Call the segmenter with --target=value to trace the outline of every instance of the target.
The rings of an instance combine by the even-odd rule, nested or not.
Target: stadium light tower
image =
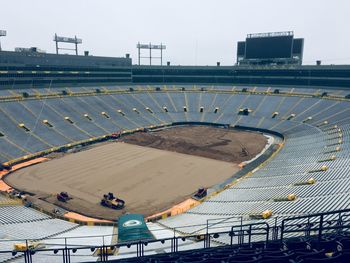
[[[78,55],[78,44],[82,44],[82,39],[78,38],[75,36],[74,38],[68,37],[62,37],[55,34],[53,41],[54,40],[56,44],[56,54],[58,54],[59,50],[74,50],[76,55]],[[75,48],[63,48],[59,47],[58,43],[68,43],[75,44]]]
[[[138,42],[137,46],[136,46],[138,50],[138,63],[140,66],[141,62],[141,58],[145,58],[149,59],[149,62],[151,66],[152,64],[152,59],[160,59],[160,64],[163,65],[163,50],[167,49],[166,48],[166,46],[161,43],[160,45],[152,45],[151,43],[147,44],[141,44]],[[141,55],[141,49],[145,49],[149,50],[149,56],[144,57],[142,56]],[[152,56],[152,50],[160,50],[160,57],[156,57]]]
[[[6,34],[8,33],[4,30],[0,30],[0,37],[8,35]],[[1,40],[0,43],[0,52],[2,50],[1,45]]]

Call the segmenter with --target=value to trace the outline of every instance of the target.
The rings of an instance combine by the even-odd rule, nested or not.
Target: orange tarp
[[[166,214],[170,212],[171,216],[172,216],[183,213],[195,206],[199,204],[200,202],[191,198],[188,199],[178,204],[167,210],[160,213],[155,214],[146,218],[147,219],[148,219]]]
[[[183,213],[184,212],[195,206],[199,204],[200,202],[191,198],[190,198],[179,204],[174,206],[169,210],[171,210],[171,214],[172,216]]]
[[[7,171],[0,171],[0,179],[9,172]]]
[[[3,181],[1,179],[0,181],[0,191],[7,192],[8,192],[13,189]]]
[[[12,172],[22,168],[48,160],[48,158],[46,158],[40,157],[42,158],[38,158],[12,166],[11,170],[9,171],[0,171],[0,191],[8,192],[9,191],[13,189],[5,183],[2,179],[4,175],[9,174],[7,173]]]
[[[5,175],[9,173],[28,166],[43,162],[49,160],[48,158],[41,157],[32,160],[17,164],[12,166],[10,171],[0,171],[0,179]]]
[[[238,166],[241,168],[243,168],[245,165],[244,161],[243,163],[242,161]]]
[[[35,164],[49,160],[48,158],[40,157],[41,158],[37,158],[32,160],[17,164],[13,166],[12,167],[11,171],[14,171],[19,169],[22,168]]]
[[[64,214],[64,217],[71,219],[72,219],[84,222],[88,222],[103,223],[112,223],[112,221],[106,220],[102,220],[89,217],[73,212],[68,212]]]

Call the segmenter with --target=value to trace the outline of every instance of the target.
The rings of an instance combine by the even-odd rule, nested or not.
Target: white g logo
[[[123,225],[123,227],[132,227],[137,226],[142,224],[142,222],[138,220],[130,220],[126,221]]]

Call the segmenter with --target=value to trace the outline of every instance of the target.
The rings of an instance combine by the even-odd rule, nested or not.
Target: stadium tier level
[[[200,84],[213,78],[204,67],[163,67],[134,67],[127,65],[119,68],[130,72],[128,83],[104,85],[95,79],[86,86],[70,75],[69,85],[61,86],[65,76],[52,78],[51,82],[25,87],[7,83],[11,69],[2,70],[5,85],[0,90],[0,190],[0,262],[63,262],[93,262],[99,260],[112,260],[133,261],[132,257],[142,256],[151,262],[210,260],[227,262],[236,258],[265,262],[273,254],[280,259],[297,260],[313,255],[323,258],[344,258],[349,247],[348,235],[350,194],[349,163],[350,111],[347,68],[300,68],[298,80],[304,86],[306,71],[321,75],[312,79],[314,86],[304,87],[289,85],[262,85],[258,83],[241,86],[236,83],[224,84]],[[254,69],[249,71],[259,81],[263,74],[285,74],[275,79],[283,83],[297,69]],[[236,75],[246,71],[238,67],[212,69],[214,73],[237,69]],[[164,77],[181,83],[156,83],[164,72],[170,74]],[[303,256],[296,247],[296,243],[303,247]],[[328,85],[318,84],[324,79]],[[71,84],[73,78],[77,85]]]

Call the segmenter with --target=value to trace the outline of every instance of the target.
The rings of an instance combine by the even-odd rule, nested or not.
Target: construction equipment
[[[1,164],[0,162],[0,171],[5,170],[10,171],[11,170],[11,166],[6,164]]]
[[[66,202],[71,199],[72,199],[68,194],[67,192],[61,192],[57,194],[57,200],[62,202]]]
[[[121,137],[122,132],[120,131],[116,132],[115,132],[111,134],[111,138],[113,139],[117,139]]]
[[[194,199],[198,200],[202,199],[207,196],[207,189],[205,188],[199,188],[195,194],[193,196]]]
[[[14,251],[21,251],[32,250],[36,249],[39,245],[39,243],[37,242],[33,242],[29,241],[28,243],[15,243],[13,246]]]
[[[120,209],[124,208],[125,204],[125,201],[114,196],[114,194],[110,192],[110,193],[104,195],[102,199],[101,200],[100,204],[103,206],[108,207],[114,209]]]
[[[114,246],[110,246],[112,247],[106,247],[98,248],[95,253],[96,253],[96,256],[101,256],[101,254],[103,254],[111,256],[115,255],[117,248]]]
[[[270,210],[266,210],[261,213],[251,214],[249,216],[250,219],[267,219],[271,217],[272,215],[272,211]]]

